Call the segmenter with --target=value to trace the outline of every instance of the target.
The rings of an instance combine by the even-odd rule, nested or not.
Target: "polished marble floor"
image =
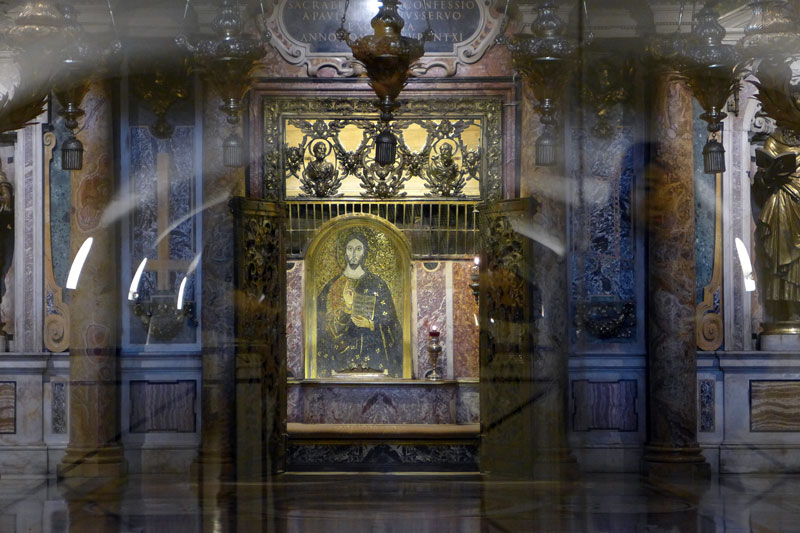
[[[269,483],[199,484],[171,477],[150,476],[100,483],[61,484],[49,479],[3,477],[0,481],[0,532],[135,532],[254,531],[347,533],[368,532],[522,532],[527,531],[572,532],[800,532],[800,475],[731,475],[716,477],[705,483],[647,483],[636,475],[586,475],[574,482],[516,482],[487,479],[471,475],[367,475],[286,475]]]

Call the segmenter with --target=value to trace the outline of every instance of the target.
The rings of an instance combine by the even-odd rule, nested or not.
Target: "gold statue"
[[[766,314],[765,333],[797,333],[800,322],[800,137],[790,130],[782,128],[771,134],[762,148],[756,149],[756,161],[758,168],[752,188],[754,202],[760,207],[760,212],[753,212],[756,217],[757,271]]]

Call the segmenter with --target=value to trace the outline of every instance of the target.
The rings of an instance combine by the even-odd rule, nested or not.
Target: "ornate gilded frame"
[[[373,99],[369,95],[359,96],[320,98],[316,96],[309,97],[299,94],[293,97],[282,96],[262,99],[263,134],[261,153],[256,158],[263,160],[261,187],[265,198],[285,199],[285,181],[287,177],[285,157],[283,117],[303,117],[307,119],[353,117],[377,118]],[[504,118],[503,107],[506,103],[501,95],[434,95],[426,99],[409,98],[396,113],[397,120],[406,120],[418,117],[425,117],[430,120],[474,117],[480,120],[483,126],[481,153],[485,154],[480,188],[482,201],[499,200],[503,195],[504,153]],[[506,156],[513,155],[510,149]]]
[[[401,323],[403,334],[403,379],[412,378],[411,299],[411,287],[412,289],[410,242],[394,225],[377,216],[365,214],[344,215],[329,221],[320,227],[314,239],[310,242],[305,255],[304,267],[306,271],[304,278],[303,296],[304,314],[307,319],[304,324],[305,348],[305,376],[312,379],[317,378],[316,347],[317,316],[316,305],[317,289],[320,273],[314,266],[318,260],[317,255],[322,251],[324,246],[331,238],[335,239],[341,232],[356,228],[366,228],[381,232],[386,235],[396,254],[400,259],[395,267],[401,287],[407,288],[401,291],[402,301],[397,307],[402,309]]]

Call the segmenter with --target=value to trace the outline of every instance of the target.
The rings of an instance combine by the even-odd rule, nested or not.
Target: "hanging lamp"
[[[394,112],[399,106],[397,99],[409,77],[409,68],[424,55],[424,42],[432,40],[433,35],[428,17],[428,28],[420,39],[405,36],[401,33],[405,22],[398,12],[399,0],[383,0],[380,9],[370,23],[375,34],[355,38],[345,28],[349,0],[345,0],[345,7],[340,27],[336,33],[338,39],[345,42],[351,49],[354,57],[365,66],[372,87],[378,98],[377,106],[380,112],[380,131],[375,139],[376,152],[375,157],[376,163],[382,166],[393,165],[396,158],[398,140],[389,127]]]

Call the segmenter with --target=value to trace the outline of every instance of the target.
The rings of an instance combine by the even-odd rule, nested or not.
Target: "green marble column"
[[[654,477],[702,477],[710,475],[710,468],[701,453],[697,440],[696,333],[695,308],[695,243],[692,96],[684,84],[668,74],[662,74],[656,81],[653,104],[651,137],[653,141],[648,176],[647,218],[648,228],[648,309],[647,323],[648,353],[648,438],[643,457],[643,473]]]
[[[71,325],[70,338],[70,436],[66,454],[57,469],[59,477],[116,477],[125,473],[125,462],[120,441],[119,410],[119,376],[118,369],[120,290],[118,285],[119,267],[119,244],[116,225],[103,221],[104,213],[112,198],[115,185],[113,152],[112,103],[109,85],[104,82],[95,82],[84,100],[83,108],[88,111],[79,136],[85,147],[83,170],[71,172],[71,222],[70,245],[72,258],[88,238],[94,239],[76,287],[70,294]]]

